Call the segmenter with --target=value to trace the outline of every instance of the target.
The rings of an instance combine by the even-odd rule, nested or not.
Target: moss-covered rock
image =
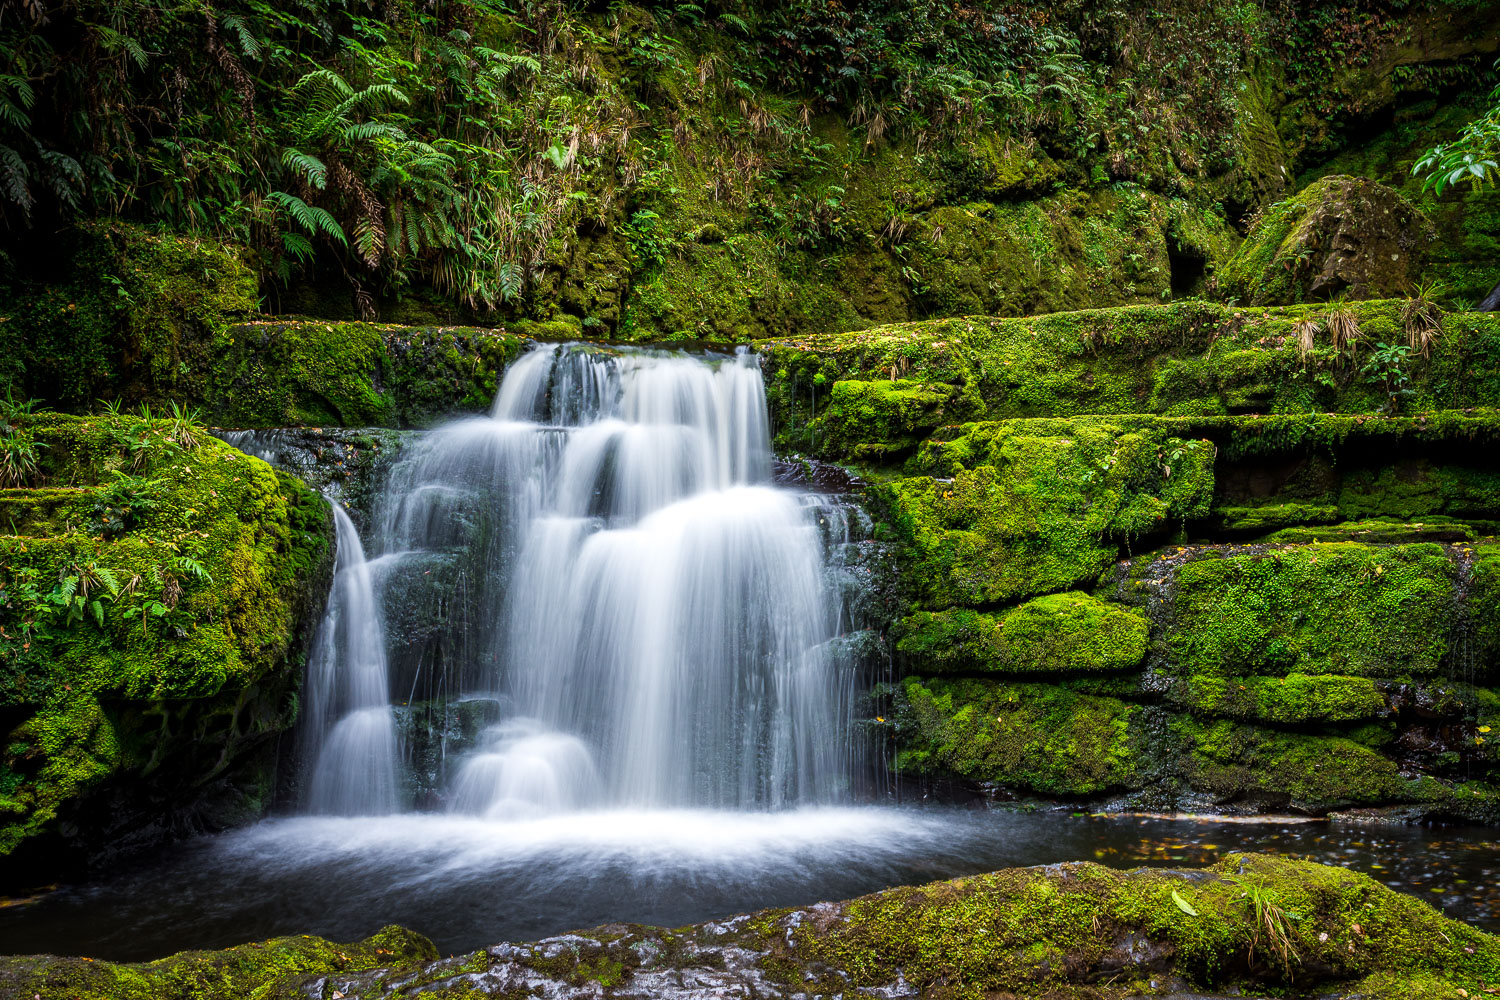
[[[429,940],[402,927],[388,926],[362,941],[342,945],[306,935],[275,938],[216,951],[188,951],[147,963],[111,963],[84,957],[25,956],[0,958],[0,993],[14,997],[37,997],[76,1000],[210,1000],[214,998],[262,998],[274,995],[280,983],[290,978],[412,966],[437,959],[437,951]]]
[[[1355,543],[1326,543],[1187,561],[1176,570],[1171,623],[1165,636],[1173,671],[1192,676],[1327,674],[1394,677],[1434,675],[1441,669],[1450,639],[1456,571],[1448,553],[1436,543],[1373,548]]]
[[[87,411],[103,398],[164,409],[173,402],[194,407],[215,424],[248,427],[292,425],[427,426],[458,410],[481,410],[491,402],[503,370],[528,341],[507,331],[468,327],[411,327],[348,321],[253,318],[259,308],[254,273],[234,247],[197,238],[156,232],[117,220],[82,226],[71,234],[68,284],[46,284],[8,273],[0,276],[0,390],[18,398],[36,397],[66,410]]]
[[[964,609],[915,613],[898,624],[896,648],[915,673],[980,671],[1013,674],[1071,674],[1128,670],[1138,667],[1146,655],[1148,628],[1144,617],[1116,604],[1110,604],[1078,591],[1034,599],[998,617]]]
[[[990,604],[1069,588],[1095,578],[1116,559],[1121,542],[1164,531],[1183,519],[1207,514],[1213,490],[1213,447],[1206,442],[1182,439],[1102,419],[1011,421],[969,426],[961,439],[930,443],[921,462],[953,478],[910,477],[879,485],[875,490],[896,533],[912,550],[908,574],[911,587],[928,607]]]
[[[66,280],[53,284],[30,280],[9,269],[0,269],[0,389],[20,398],[37,397],[71,409],[90,408],[99,397],[157,404],[183,395],[177,391],[179,380],[201,374],[212,360],[206,350],[236,318],[258,310],[256,277],[239,250],[211,240],[155,231],[113,219],[81,226],[68,232],[63,248]]]
[[[1351,722],[1377,718],[1391,714],[1384,690],[1371,678],[1292,673],[1282,677],[1229,677],[1210,675],[1197,675],[1174,679],[1167,693],[1168,699],[1196,714],[1254,720],[1275,724],[1294,725],[1312,722]]]
[[[1409,340],[1404,302],[1378,302],[1240,310],[1194,301],[1022,318],[973,317],[889,326],[848,333],[760,343],[778,447],[871,462],[906,458],[918,440],[955,421],[1107,414],[1147,414],[1203,418],[1238,414],[1361,415],[1391,409],[1384,376],[1369,361],[1380,343],[1403,345]],[[1414,413],[1500,405],[1500,318],[1488,314],[1446,314],[1442,333],[1426,357],[1416,352],[1396,364],[1409,395],[1401,397],[1401,412]],[[1352,343],[1335,346],[1329,328],[1336,312],[1358,332]]]
[[[972,679],[958,680],[907,678],[898,723],[905,736],[897,767],[915,774],[943,772],[1047,795],[1083,796],[1136,785],[1140,768],[1141,708],[1118,699],[1078,693],[1067,686]]]
[[[1190,716],[1179,716],[1172,720],[1172,732],[1185,743],[1185,752],[1176,765],[1189,787],[1227,803],[1251,798],[1272,808],[1293,808],[1322,813],[1342,805],[1421,801],[1427,794],[1420,784],[1403,778],[1396,762],[1365,745],[1344,737],[1282,732],[1223,720],[1203,722]]]
[[[84,1000],[192,1000],[209,995],[278,1000],[337,992],[345,996],[513,997],[525,993],[687,1000],[705,995],[760,995],[789,991],[822,999],[856,991],[970,1000],[1001,995],[1041,995],[1078,1000],[1153,994],[1169,983],[1177,995],[1357,995],[1379,1000],[1476,995],[1500,975],[1500,940],[1351,870],[1278,857],[1230,854],[1210,868],[1118,871],[1087,862],[1015,869],[881,892],[845,902],[769,910],[673,930],[618,924],[529,943],[508,943],[433,962],[427,942],[392,927],[353,947],[295,938],[135,966],[31,956],[0,959],[0,983],[19,995],[76,996]]]
[[[38,468],[23,487],[0,490],[0,513],[11,532],[0,539],[0,703],[10,721],[0,761],[0,854],[42,834],[88,851],[108,841],[131,843],[142,830],[215,825],[256,815],[269,804],[275,764],[273,740],[294,721],[304,638],[326,590],[332,548],[328,505],[299,482],[229,447],[186,420],[112,416],[83,418],[47,414],[11,417],[40,445]],[[242,788],[227,817],[194,813],[223,779]],[[90,797],[113,786],[127,792],[90,823],[62,823],[88,807]]]
[[[195,381],[185,379],[177,388],[182,397],[202,407],[208,419],[222,425],[240,427],[308,426],[387,427],[426,427],[460,411],[483,411],[491,404],[506,366],[527,347],[529,340],[506,331],[466,327],[407,327],[357,322],[279,319],[231,325],[215,343],[213,360]]]
[[[1390,298],[1408,292],[1418,281],[1434,238],[1433,227],[1420,210],[1398,192],[1366,178],[1331,175],[1318,180],[1294,196],[1265,209],[1233,257],[1224,266],[1217,277],[1222,293],[1256,305],[1284,305],[1307,300],[1325,300],[1345,294],[1354,299]]]

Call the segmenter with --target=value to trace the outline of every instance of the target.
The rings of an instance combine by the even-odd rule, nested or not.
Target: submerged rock
[[[7,995],[98,1000],[240,996],[279,1000],[367,1000],[402,997],[654,998],[905,997],[971,998],[1020,995],[1079,997],[1250,995],[1265,991],[1281,996],[1464,996],[1483,989],[1500,974],[1500,938],[1444,917],[1429,906],[1350,870],[1261,855],[1230,855],[1210,869],[1116,871],[1088,862],[1018,869],[877,893],[850,901],[772,910],[672,930],[619,924],[437,960],[428,941],[392,927],[357,945],[340,946],[309,938],[284,938],[220,952],[190,952],[152,963],[125,965],[44,956],[0,959],[0,991]]]

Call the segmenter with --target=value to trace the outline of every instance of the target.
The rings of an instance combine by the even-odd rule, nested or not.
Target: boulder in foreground
[[[1235,854],[1209,869],[1139,869],[1123,873],[1090,862],[1015,869],[915,887],[893,889],[845,902],[773,910],[672,930],[620,924],[433,961],[425,941],[393,927],[358,945],[332,946],[314,939],[285,938],[222,952],[190,953],[138,966],[41,957],[0,959],[0,995],[91,1000],[241,996],[268,1000],[485,997],[612,998],[804,997],[965,998],[1027,996],[1104,998],[1149,995],[1274,993],[1281,996],[1357,996],[1369,998],[1477,996],[1500,980],[1500,938],[1442,916],[1428,905],[1351,871],[1278,857]]]

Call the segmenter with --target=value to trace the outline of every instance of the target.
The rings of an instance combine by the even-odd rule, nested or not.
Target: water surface
[[[430,935],[444,954],[619,921],[676,926],[771,906],[804,904],[1001,868],[1083,860],[1119,867],[1208,864],[1232,850],[1268,851],[1349,867],[1423,899],[1453,917],[1500,932],[1500,863],[1492,830],[1477,828],[1372,827],[1288,822],[1229,822],[920,808],[858,807],[766,812],[675,810],[574,813],[514,822],[429,813],[372,818],[300,817],[267,822],[233,833],[186,842],[101,884],[60,889],[30,904],[0,908],[0,949],[11,953],[54,952],[123,960],[153,958],[182,949],[219,947],[280,934],[309,933],[344,941],[360,938],[390,922]]]

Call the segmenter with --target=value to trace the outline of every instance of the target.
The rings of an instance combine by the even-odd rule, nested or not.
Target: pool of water
[[[763,813],[691,811],[609,812],[506,822],[433,815],[275,819],[243,830],[185,842],[97,884],[65,887],[0,907],[0,952],[50,952],[122,960],[149,959],[187,948],[213,948],[291,932],[355,940],[390,922],[430,935],[444,953],[620,921],[676,926],[766,907],[846,898],[890,887],[1010,867],[1082,860],[1118,867],[1207,864],[1232,851],[1260,851],[1296,856],[1366,872],[1395,889],[1416,895],[1457,919],[1500,931],[1500,862],[1493,830],[1481,828],[1372,827],[1282,820],[1246,821],[868,807]]]

